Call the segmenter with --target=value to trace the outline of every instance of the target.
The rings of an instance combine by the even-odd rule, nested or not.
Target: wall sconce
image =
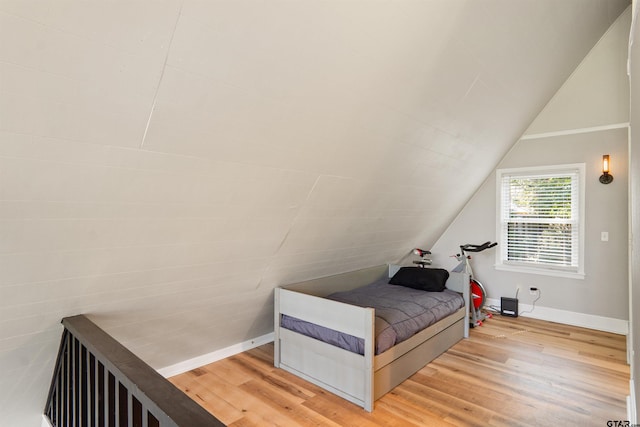
[[[608,184],[612,182],[613,180],[613,176],[609,173],[610,171],[610,161],[608,153],[607,155],[603,155],[602,164],[602,173],[603,173],[599,178],[600,183],[604,184]]]

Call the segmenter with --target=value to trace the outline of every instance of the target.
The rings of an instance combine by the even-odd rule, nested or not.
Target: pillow
[[[445,288],[445,284],[449,276],[449,272],[445,269],[433,268],[409,267],[401,267],[399,271],[390,279],[389,284],[403,286],[416,289],[433,292],[442,292]]]

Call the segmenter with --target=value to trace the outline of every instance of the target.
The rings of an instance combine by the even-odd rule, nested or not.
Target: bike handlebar
[[[415,248],[413,251],[413,254],[421,256],[429,255],[433,254],[428,250],[424,250],[419,248]]]
[[[488,241],[480,245],[469,244],[463,245],[460,246],[461,251],[466,252],[480,252],[498,245],[498,243],[496,242],[492,242]]]

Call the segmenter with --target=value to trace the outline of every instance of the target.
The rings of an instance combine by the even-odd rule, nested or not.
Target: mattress
[[[441,292],[429,292],[396,285],[387,284],[389,279],[382,279],[371,284],[353,290],[331,294],[325,298],[362,307],[370,307],[375,309],[375,354],[380,354],[397,344],[409,338],[425,328],[454,313],[464,306],[464,299],[459,293],[446,289]],[[364,339],[356,337],[323,327],[289,316],[283,315],[281,319],[281,327],[294,331],[339,347],[355,353],[364,354]]]

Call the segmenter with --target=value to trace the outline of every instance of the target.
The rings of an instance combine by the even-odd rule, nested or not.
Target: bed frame
[[[275,289],[275,311],[274,316],[275,338],[274,365],[296,375],[360,406],[370,413],[373,409],[373,402],[419,370],[469,333],[469,276],[465,273],[451,273],[446,285],[448,289],[462,293],[465,301],[465,307],[425,329],[381,354],[374,356],[374,309],[360,307],[323,298],[333,292],[349,290],[369,284],[383,277],[391,277],[401,267],[394,265],[382,265],[364,269],[298,283]],[[280,327],[280,317],[284,314],[364,339],[365,355],[360,355]]]

